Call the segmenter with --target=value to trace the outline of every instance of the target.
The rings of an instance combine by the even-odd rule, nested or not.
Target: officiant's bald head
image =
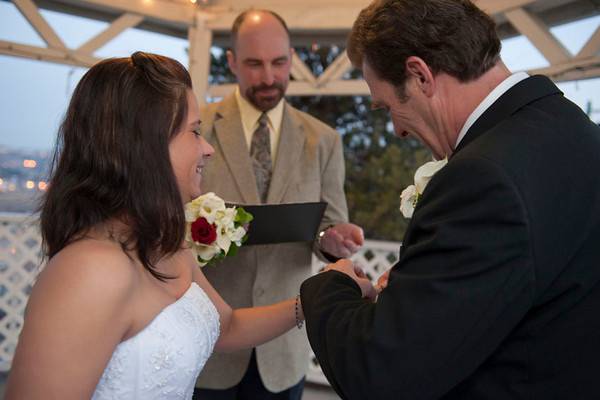
[[[289,29],[284,19],[280,15],[273,11],[264,9],[249,9],[238,15],[234,21],[231,31],[231,48],[235,53],[239,33],[242,26],[246,22],[249,27],[257,27],[261,28],[266,24],[275,23],[274,29],[278,24],[284,31],[278,30],[277,34],[284,34],[288,39],[289,44]]]
[[[290,46],[289,32],[285,21],[275,12],[268,10],[249,10],[240,14],[234,21],[231,34],[232,47],[227,53],[228,65],[237,79],[241,95],[259,110],[265,112],[275,107],[282,99],[288,86],[293,51]]]

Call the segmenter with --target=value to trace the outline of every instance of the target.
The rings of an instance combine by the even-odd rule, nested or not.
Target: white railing
[[[23,317],[26,304],[34,282],[40,268],[40,255],[41,241],[36,218],[26,214],[0,213],[0,371],[9,371],[11,363],[19,334],[23,324]]]
[[[9,370],[20,331],[22,327],[25,307],[34,282],[41,268],[41,240],[36,217],[26,214],[0,213],[0,372]],[[400,247],[400,243],[366,240],[364,247],[352,258],[364,268],[366,273],[371,279],[375,279],[395,263]],[[312,382],[328,384],[319,367],[315,357],[311,353],[311,358],[307,380]],[[313,270],[316,274],[325,265],[313,257]]]

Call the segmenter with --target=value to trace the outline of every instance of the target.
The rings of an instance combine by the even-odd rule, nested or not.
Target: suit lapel
[[[214,126],[215,134],[225,161],[231,171],[232,177],[238,187],[245,204],[260,204],[260,201],[248,149],[243,132],[243,128],[240,115],[235,96],[231,95],[223,101],[217,110],[215,117]]]
[[[507,118],[523,107],[541,98],[549,95],[560,94],[561,92],[548,77],[540,75],[536,75],[523,80],[512,87],[495,101],[476,121],[463,138],[453,153],[454,155],[463,148],[503,120]]]
[[[267,201],[269,203],[280,203],[290,182],[291,173],[294,169],[299,167],[299,162],[303,149],[306,138],[302,125],[295,119],[291,111],[291,106],[285,102],[276,160],[270,185]]]

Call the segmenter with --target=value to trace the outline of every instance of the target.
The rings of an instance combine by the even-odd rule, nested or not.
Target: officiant
[[[418,200],[404,238],[401,254],[376,302],[372,302],[373,288],[356,273],[350,260],[340,261],[303,283],[301,294],[310,342],[328,380],[343,399],[585,399],[600,398],[597,376],[600,369],[600,179],[600,129],[574,104],[569,102],[549,78],[510,72],[500,58],[500,42],[492,19],[468,0],[383,0],[374,2],[360,13],[349,36],[348,53],[354,65],[362,70],[375,106],[388,111],[398,137],[414,136],[428,146],[436,159],[449,161],[433,175]]]
[[[214,192],[229,202],[239,204],[276,204],[324,201],[328,204],[318,232],[322,232],[314,241],[242,246],[237,256],[229,258],[216,266],[202,269],[209,281],[229,303],[236,307],[250,307],[298,295],[301,282],[310,276],[313,250],[319,257],[347,257],[356,252],[363,242],[362,229],[348,222],[347,207],[344,191],[344,163],[341,137],[336,131],[313,117],[293,107],[283,98],[288,85],[293,52],[286,23],[278,14],[268,10],[249,10],[239,15],[234,21],[231,34],[231,48],[227,53],[228,63],[238,82],[235,93],[201,111],[201,132],[216,150],[203,170],[203,190]],[[215,354],[210,358],[198,380],[195,396],[200,399],[267,399],[300,400],[309,361],[309,348],[304,329],[296,329],[253,350]],[[280,230],[290,230],[294,227],[281,226]]]

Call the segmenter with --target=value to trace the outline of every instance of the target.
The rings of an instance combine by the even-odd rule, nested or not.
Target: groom
[[[375,106],[388,110],[398,136],[414,135],[427,145],[437,159],[448,158],[448,164],[431,179],[416,207],[404,239],[401,255],[376,303],[363,299],[374,293],[367,281],[356,275],[350,261],[344,260],[329,266],[327,271],[303,282],[301,294],[310,342],[332,387],[345,399],[471,399],[546,398],[575,399],[600,398],[600,386],[597,382],[600,369],[600,129],[546,77],[511,74],[499,58],[500,44],[492,19],[467,0],[392,0],[375,2],[361,12],[351,32],[347,50],[354,65],[362,69]]]

